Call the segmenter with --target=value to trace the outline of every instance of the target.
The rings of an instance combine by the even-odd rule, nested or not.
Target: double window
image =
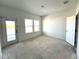
[[[26,19],[25,20],[25,31],[26,33],[30,33],[40,31],[39,26],[39,20]]]

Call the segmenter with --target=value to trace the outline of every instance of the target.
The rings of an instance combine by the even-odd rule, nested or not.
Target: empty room
[[[79,59],[79,0],[0,0],[0,59]]]

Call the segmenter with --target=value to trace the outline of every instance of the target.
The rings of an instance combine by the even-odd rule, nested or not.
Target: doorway
[[[17,38],[16,25],[16,18],[1,18],[2,20],[1,19],[2,23],[2,47],[7,47],[5,46],[10,45],[17,42]]]
[[[69,16],[71,17],[67,17],[66,24],[66,41],[73,46],[74,46],[74,42],[75,34],[75,16]]]

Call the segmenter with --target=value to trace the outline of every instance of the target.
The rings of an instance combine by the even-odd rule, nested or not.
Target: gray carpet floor
[[[28,40],[27,40],[23,42],[18,43],[7,47],[8,48],[3,49],[3,59],[76,59],[76,55],[71,45],[68,44],[68,43],[61,39],[58,39],[45,36],[41,36],[36,38]]]

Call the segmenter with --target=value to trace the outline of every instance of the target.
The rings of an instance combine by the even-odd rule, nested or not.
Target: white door
[[[75,16],[70,16],[72,17],[67,17],[66,24],[66,41],[72,45],[74,46],[74,43],[75,39],[74,41],[75,35]]]

